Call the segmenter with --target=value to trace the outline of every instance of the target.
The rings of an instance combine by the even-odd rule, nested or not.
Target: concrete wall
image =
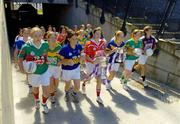
[[[69,27],[73,27],[74,24],[78,25],[90,23],[91,24],[95,27],[99,26],[102,27],[103,31],[104,31],[105,37],[108,40],[110,40],[114,34],[116,30],[117,30],[121,29],[122,23],[123,21],[121,19],[113,17],[112,16],[111,14],[105,13],[106,23],[102,25],[99,20],[100,20],[100,17],[102,10],[92,5],[90,7],[90,14],[88,15],[87,16],[85,12],[86,8],[86,3],[81,0],[79,0],[79,7],[77,8],[74,6],[62,6],[62,11],[58,12],[59,16],[59,20],[60,24],[68,25]],[[127,31],[129,32],[127,38],[129,37],[129,33],[131,32],[131,29],[136,28],[133,25],[127,24]]]
[[[158,56],[156,56],[150,57],[147,63],[147,71],[148,69],[147,76],[150,78],[158,82],[164,83],[174,88],[179,89],[180,89],[180,44],[162,40],[160,40],[159,43],[160,48],[160,52]],[[105,24],[101,25],[99,19],[102,10],[91,5],[90,8],[90,14],[88,15],[85,14],[85,7],[86,9],[85,3],[81,1],[78,8],[73,7],[75,6],[69,7],[68,7],[64,14],[65,16],[62,18],[65,19],[66,23],[72,25],[67,25],[71,27],[75,24],[79,25],[83,23],[85,24],[90,23],[94,26],[101,26],[105,34],[106,39],[109,40],[114,34],[114,32],[120,28],[122,24],[122,20],[118,18],[114,18],[111,14],[105,13],[105,16],[106,20]],[[130,34],[131,30],[135,28],[132,24],[127,24],[128,35],[127,35],[126,39],[130,38]]]
[[[160,52],[158,56],[154,56],[149,58],[147,64],[147,70],[148,70],[147,74],[150,78],[160,82],[163,83],[164,83],[172,87],[180,90],[180,42],[174,42],[166,40],[166,41],[161,39],[159,42]]]
[[[0,124],[13,124],[14,122],[14,118],[13,101],[13,95],[12,82],[11,65],[10,57],[9,44],[7,38],[7,34],[5,18],[4,7],[3,0],[0,0]]]

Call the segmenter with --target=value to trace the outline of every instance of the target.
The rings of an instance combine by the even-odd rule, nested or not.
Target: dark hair
[[[78,33],[70,29],[67,31],[67,38],[70,38],[75,35],[78,36]]]
[[[95,32],[97,31],[101,31],[102,33],[102,31],[101,27],[98,27],[93,30],[93,34],[97,33]]]
[[[99,27],[95,28],[91,33],[90,31],[90,38],[92,38],[95,33],[97,32],[95,31],[100,31],[101,33],[101,38],[105,38],[104,37],[101,27]]]
[[[52,27],[52,25],[48,25],[48,29],[50,27]]]
[[[61,25],[59,29],[59,33],[62,33],[62,29],[68,30],[67,29],[64,25]]]
[[[70,29],[68,29],[67,32],[67,36],[65,40],[65,44],[69,43],[69,38],[73,37],[74,35],[78,36],[78,33]]]

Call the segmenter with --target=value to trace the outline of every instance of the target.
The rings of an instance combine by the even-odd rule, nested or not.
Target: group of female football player
[[[65,82],[65,99],[67,103],[72,97],[75,104],[79,102],[78,94],[80,91],[80,86],[82,94],[86,94],[86,85],[92,78],[96,78],[96,93],[97,97],[96,101],[101,104],[103,104],[103,101],[100,96],[101,90],[101,85],[105,84],[107,90],[111,90],[111,82],[119,70],[121,65],[123,71],[121,75],[117,75],[120,77],[124,89],[128,90],[127,82],[132,72],[141,69],[141,74],[142,82],[145,87],[148,85],[146,81],[146,70],[145,65],[148,57],[152,55],[156,47],[156,39],[152,35],[152,27],[147,26],[142,30],[136,29],[132,31],[131,38],[126,41],[124,40],[125,36],[123,32],[119,30],[114,33],[114,35],[109,42],[106,41],[104,35],[103,31],[101,27],[92,28],[90,24],[82,25],[78,28],[76,24],[73,29],[71,29],[65,26],[61,26],[58,32],[50,25],[47,32],[43,26],[40,27],[38,26],[31,28],[23,28],[20,33],[16,38],[15,43],[15,49],[14,54],[15,62],[18,63],[19,68],[22,73],[26,74],[28,83],[33,95],[34,95],[36,109],[40,108],[39,92],[39,88],[41,85],[43,93],[41,102],[43,107],[44,113],[48,113],[49,111],[47,104],[48,97],[53,105],[56,101],[56,94],[59,82],[59,78],[60,79]],[[84,76],[80,75],[82,70],[84,71]]]

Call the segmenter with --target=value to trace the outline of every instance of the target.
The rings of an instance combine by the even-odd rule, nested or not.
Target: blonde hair
[[[84,30],[80,29],[82,30],[78,30],[77,33],[79,35],[82,33],[84,33]]]
[[[131,34],[131,38],[134,38],[134,34],[135,36],[138,32],[142,32],[138,29],[134,29]]]
[[[57,36],[56,35],[56,33],[52,31],[48,31],[46,37],[47,35],[47,39],[48,38],[53,35]]]
[[[116,30],[115,37],[116,39],[119,35],[123,35],[124,37],[124,35],[123,31],[118,30],[117,32]]]
[[[30,36],[32,37],[34,33],[39,32],[43,34],[41,29],[37,27],[33,27],[30,32]]]
[[[29,31],[29,29],[28,28],[24,28],[23,27],[22,32]]]

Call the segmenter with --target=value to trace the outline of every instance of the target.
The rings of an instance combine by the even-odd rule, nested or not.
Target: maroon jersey
[[[156,45],[157,40],[152,36],[149,37],[151,38],[147,38],[145,36],[141,37],[141,38],[143,45],[143,50],[146,50],[152,48],[150,49],[154,49]]]

